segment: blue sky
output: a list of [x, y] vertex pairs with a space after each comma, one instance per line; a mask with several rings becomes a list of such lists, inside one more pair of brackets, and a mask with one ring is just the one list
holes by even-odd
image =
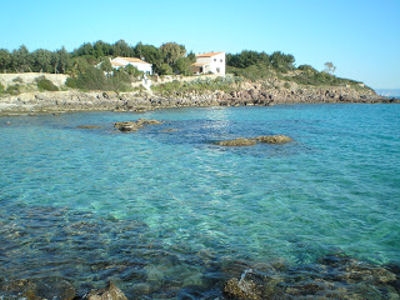
[[150, 1], [122, 0], [107, 1], [103, 0], [3, 0], [1, 7], [0, 30], [0, 48], [13, 50], [24, 44], [31, 51], [41, 48], [52, 50], [60, 49], [63, 45], [69, 52], [86, 42], [102, 40], [111, 44], [122, 38], [132, 46], [140, 42], [158, 47], [165, 42], [175, 42], [185, 45], [186, 49], [195, 53], [211, 51], [225, 51], [229, 53], [238, 53], [243, 50], [264, 51], [269, 54], [277, 50], [294, 55], [297, 65], [308, 64], [319, 70], [324, 70], [324, 62], [332, 62], [336, 67], [335, 75], [361, 81], [373, 88], [400, 88], [400, 0], [268, 0], [204, 0], [200, 1], [184, 0], [154, 0]]

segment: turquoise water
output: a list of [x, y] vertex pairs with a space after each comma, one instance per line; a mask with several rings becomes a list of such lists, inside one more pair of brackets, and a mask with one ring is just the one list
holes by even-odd
[[[293, 105], [268, 107], [204, 108], [171, 109], [140, 114], [128, 113], [80, 113], [34, 116], [0, 117], [0, 279], [42, 278], [53, 276], [67, 278], [79, 286], [101, 287], [109, 280], [116, 282], [128, 295], [145, 294], [162, 298], [174, 297], [189, 286], [217, 295], [222, 282], [230, 276], [229, 265], [239, 261], [252, 262], [282, 261], [291, 265], [312, 263], [322, 256], [338, 249], [355, 258], [377, 264], [400, 263], [400, 105]], [[294, 143], [282, 145], [257, 144], [251, 147], [226, 148], [214, 145], [215, 141], [240, 137], [252, 137], [269, 134], [284, 134], [293, 137]], [[121, 133], [113, 128], [113, 122], [140, 118], [156, 119], [164, 122], [133, 133]], [[78, 125], [97, 125], [95, 129], [80, 129]]]

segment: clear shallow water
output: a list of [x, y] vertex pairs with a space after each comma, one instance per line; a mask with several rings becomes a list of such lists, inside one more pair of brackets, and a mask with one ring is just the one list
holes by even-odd
[[[74, 281], [77, 286], [103, 286], [109, 280], [114, 280], [128, 294], [145, 294], [164, 298], [173, 297], [192, 285], [216, 295], [222, 281], [227, 279], [229, 266], [237, 261], [256, 262], [284, 261], [290, 265], [311, 263], [322, 256], [338, 249], [355, 258], [379, 264], [400, 261], [400, 105], [294, 105], [293, 106], [183, 109], [148, 112], [144, 114], [116, 113], [82, 113], [36, 116], [0, 117], [0, 277], [10, 279], [58, 276]], [[238, 137], [252, 137], [269, 134], [287, 134], [296, 141], [285, 145], [258, 145], [250, 147], [226, 148], [213, 145], [213, 141]], [[148, 127], [136, 133], [123, 134], [113, 129], [113, 122], [140, 118], [164, 120], [162, 125]], [[79, 129], [77, 125], [98, 125], [96, 129]]]

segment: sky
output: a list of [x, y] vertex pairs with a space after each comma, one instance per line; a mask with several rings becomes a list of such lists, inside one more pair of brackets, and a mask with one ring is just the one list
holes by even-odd
[[131, 47], [140, 42], [158, 47], [167, 42], [174, 42], [184, 45], [188, 52], [200, 53], [212, 51], [223, 51], [234, 54], [246, 50], [263, 51], [269, 54], [278, 51], [295, 56], [296, 66], [307, 64], [320, 71], [325, 70], [325, 62], [332, 62], [336, 68], [335, 75], [363, 82], [374, 89], [391, 89], [400, 88], [400, 0], [204, 0], [200, 1], [186, 0], [112, 0], [2, 0], [0, 23], [0, 47], [11, 51], [24, 45], [31, 51], [41, 48], [53, 51], [64, 47], [70, 52], [87, 42], [93, 43], [100, 40], [111, 44], [123, 38]]

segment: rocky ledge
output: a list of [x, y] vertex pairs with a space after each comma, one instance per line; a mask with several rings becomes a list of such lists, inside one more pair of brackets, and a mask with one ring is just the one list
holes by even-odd
[[224, 91], [205, 91], [200, 94], [195, 91], [183, 93], [178, 91], [168, 96], [153, 94], [141, 91], [121, 93], [104, 91], [92, 92], [85, 92], [74, 90], [51, 92], [33, 92], [12, 96], [0, 97], [0, 114], [40, 113], [74, 111], [134, 111], [138, 112], [160, 108], [196, 106], [240, 106], [285, 104], [294, 103], [387, 103], [398, 102], [398, 100], [376, 95], [372, 90], [363, 90], [359, 92], [354, 89], [345, 87], [334, 87], [322, 88], [310, 87], [293, 90], [287, 89], [266, 89], [260, 84], [255, 84], [246, 83], [240, 90]]

